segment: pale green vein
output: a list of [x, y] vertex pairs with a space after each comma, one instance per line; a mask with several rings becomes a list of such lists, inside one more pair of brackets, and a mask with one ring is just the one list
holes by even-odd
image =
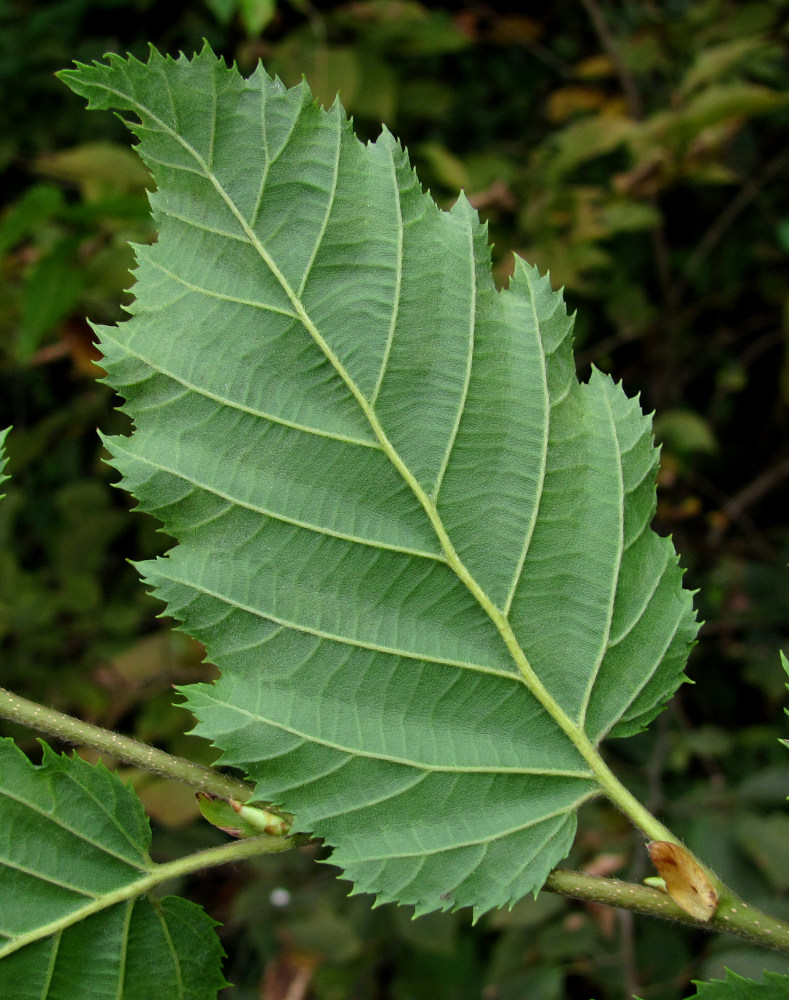
[[[284, 137], [279, 149], [272, 153], [267, 144], [266, 148], [269, 154], [269, 168], [277, 161], [287, 146], [300, 119], [305, 106], [303, 101], [303, 97], [306, 85], [303, 83], [300, 85], [302, 94], [302, 103], [298, 111], [294, 116], [290, 124], [290, 128]], [[261, 87], [261, 92], [266, 88]], [[285, 92], [283, 87], [281, 94]]]
[[207, 160], [209, 168], [213, 170], [213, 165], [215, 145], [217, 117], [218, 97], [216, 85], [216, 78], [212, 73], [211, 78], [211, 100], [212, 108], [208, 155]]
[[393, 802], [402, 795], [406, 795], [411, 792], [430, 777], [430, 772], [420, 769], [418, 773], [414, 775], [414, 779], [407, 785], [400, 785], [393, 791], [385, 795], [372, 795], [364, 801], [354, 805], [349, 809], [340, 808], [337, 812], [322, 812], [316, 821], [316, 827], [330, 819], [334, 819], [338, 816], [347, 816], [352, 813], [362, 813], [374, 808], [385, 802]]
[[175, 101], [170, 82], [165, 72], [165, 62], [159, 62], [156, 67], [158, 73], [163, 83], [163, 87], [167, 94], [171, 108], [173, 125], [176, 132], [179, 127]]
[[[146, 399], [139, 404], [139, 413], [151, 414], [161, 410], [166, 410], [181, 400], [188, 398], [191, 392], [186, 387], [182, 386], [180, 391], [166, 399], [157, 399], [153, 401]], [[160, 373], [152, 370], [145, 378], [130, 384], [138, 385], [153, 378]]]
[[[228, 502], [231, 506], [243, 508], [270, 518], [275, 521], [301, 528], [322, 536], [330, 537], [376, 549], [395, 552], [417, 558], [422, 558], [445, 564], [446, 560], [440, 552], [423, 551], [396, 544], [341, 532], [306, 521], [286, 516], [279, 512], [247, 502], [176, 469], [154, 461], [143, 455], [138, 455], [123, 448], [116, 439], [113, 443], [113, 453], [116, 457], [123, 454], [158, 471], [166, 473], [194, 487]], [[213, 516], [210, 520], [218, 518], [222, 514]]]
[[4, 797], [21, 805], [40, 816], [43, 820], [56, 826], [73, 836], [77, 839], [99, 849], [103, 853], [109, 855], [138, 870], [145, 870], [145, 865], [107, 847], [91, 839], [82, 832], [74, 828], [63, 820], [44, 810], [35, 804], [23, 798], [13, 795], [6, 789], [0, 789], [0, 797]]
[[242, 235], [219, 229], [200, 222], [194, 219], [184, 216], [178, 214], [169, 209], [157, 204], [155, 210], [157, 214], [165, 215], [200, 231], [207, 232], [225, 239], [231, 239], [246, 245], [249, 241]]
[[101, 799], [97, 798], [93, 788], [83, 783], [79, 770], [72, 770], [68, 775], [68, 780], [75, 784], [94, 804], [98, 811], [104, 815], [108, 821], [127, 842], [136, 855], [139, 851], [139, 845], [130, 832], [120, 821], [118, 816], [108, 808], [106, 803]]
[[[300, 788], [304, 788], [317, 782], [321, 782], [329, 776], [334, 776], [353, 763], [352, 758], [348, 757], [344, 759], [338, 758], [329, 766], [322, 764], [319, 769], [314, 767], [299, 780], [293, 780], [291, 791]], [[292, 751], [292, 747], [280, 753], [272, 754], [265, 758], [266, 762], [288, 757]], [[298, 747], [305, 746], [305, 740]], [[313, 741], [307, 740], [308, 745]]]
[[144, 157], [146, 164], [155, 164], [173, 171], [186, 173], [205, 178], [205, 174], [201, 169], [181, 164], [169, 162], [156, 157], [150, 154], [146, 153]]
[[393, 183], [393, 192], [397, 205], [397, 234], [398, 238], [396, 264], [395, 288], [393, 296], [392, 313], [385, 347], [377, 380], [370, 401], [371, 407], [375, 408], [387, 368], [396, 330], [401, 296], [403, 261], [404, 230], [402, 216], [402, 200], [391, 146], [388, 146], [388, 155]]
[[[84, 796], [92, 802], [96, 810], [104, 816], [108, 822], [127, 843], [135, 856], [142, 852], [139, 843], [124, 823], [121, 822], [119, 817], [113, 809], [109, 808], [107, 803], [103, 798], [99, 798], [92, 782], [87, 779], [87, 772], [83, 773], [78, 769], [72, 769], [63, 775], [66, 780], [77, 787]], [[114, 854], [117, 858], [137, 867], [143, 867], [128, 859], [126, 855]], [[113, 854], [109, 849], [102, 845], [101, 850], [107, 854]], [[44, 816], [50, 816], [46, 812]]]
[[[395, 790], [385, 794], [374, 794], [374, 789], [369, 789], [370, 795], [363, 801], [356, 802], [353, 807], [349, 808], [338, 807], [336, 812], [327, 812], [321, 811], [315, 822], [316, 828], [331, 818], [346, 816], [354, 812], [359, 813], [387, 802], [392, 802], [401, 795], [412, 791], [430, 777], [429, 771], [410, 768], [414, 773], [407, 785], [399, 785]], [[353, 764], [353, 758], [349, 757], [338, 766], [328, 770], [322, 770], [317, 780], [323, 780], [328, 774], [335, 775], [344, 768]], [[295, 787], [305, 786], [316, 780], [313, 776], [312, 779], [297, 783]]]
[[437, 473], [435, 482], [430, 493], [426, 498], [436, 512], [436, 519], [439, 519], [437, 508], [438, 498], [442, 483], [459, 430], [460, 425], [465, 408], [471, 379], [474, 353], [478, 305], [477, 300], [476, 265], [474, 250], [474, 235], [469, 225], [466, 230], [469, 244], [470, 272], [470, 292], [469, 299], [472, 304], [469, 310], [468, 346], [466, 354], [466, 368], [461, 396], [458, 402], [454, 423], [449, 435], [443, 458]]
[[128, 942], [131, 922], [135, 901], [131, 900], [126, 905], [125, 909], [122, 934], [118, 957], [118, 970], [116, 994], [116, 1000], [123, 1000], [128, 948]]
[[632, 711], [634, 703], [647, 685], [651, 680], [675, 638], [682, 623], [683, 615], [683, 609], [679, 608], [675, 624], [658, 656], [654, 658], [653, 667], [641, 680], [639, 684], [629, 692], [629, 698], [628, 707], [631, 711], [624, 711], [620, 717], [611, 721], [597, 738], [596, 742], [601, 742], [610, 731], [620, 722], [627, 722], [641, 715], [643, 710]]
[[[232, 509], [230, 503], [223, 509], [200, 520], [196, 521], [190, 521], [188, 526], [190, 531], [195, 531], [200, 528], [203, 528], [219, 520], [226, 515], [229, 510]], [[116, 446], [115, 454], [119, 453]], [[141, 460], [147, 461], [145, 458]]]
[[[513, 575], [513, 579], [502, 609], [504, 616], [508, 617], [520, 582], [538, 518], [543, 497], [547, 464], [547, 457], [550, 434], [550, 422], [552, 406], [548, 384], [547, 359], [542, 351], [538, 351], [541, 368], [543, 396], [545, 407], [545, 417], [538, 478], [530, 521], [527, 525], [521, 550]], [[536, 337], [541, 341], [539, 319], [537, 313], [531, 281], [527, 280], [526, 284], [529, 294], [529, 300]]]
[[311, 271], [320, 248], [331, 216], [335, 201], [339, 176], [339, 165], [342, 146], [342, 134], [340, 116], [335, 114], [334, 119], [337, 124], [336, 145], [331, 189], [326, 198], [326, 205], [324, 213], [324, 217], [311, 254], [306, 266], [298, 291], [299, 299], [303, 296]]
[[219, 300], [241, 305], [260, 309], [266, 312], [277, 313], [293, 319], [299, 319], [294, 312], [257, 300], [247, 299], [226, 294], [194, 284], [161, 264], [146, 254], [144, 258], [147, 264], [156, 269], [179, 284], [192, 291]]
[[[427, 772], [449, 773], [512, 774], [547, 775], [559, 777], [589, 779], [593, 778], [591, 771], [542, 767], [518, 767], [503, 765], [467, 765], [431, 764], [395, 755], [369, 751], [353, 746], [349, 746], [312, 734], [307, 733], [281, 722], [269, 719], [259, 713], [236, 705], [228, 706], [219, 699], [211, 697], [215, 704], [230, 707], [236, 714], [296, 736], [305, 741], [312, 742], [349, 755], [394, 763]], [[515, 675], [507, 675], [513, 682], [517, 682]]]
[[96, 894], [83, 887], [74, 885], [53, 876], [6, 858], [0, 858], [0, 866], [23, 874], [42, 882], [58, 887], [79, 896], [95, 899], [100, 897]]
[[260, 180], [256, 199], [252, 213], [251, 222], [252, 228], [256, 227], [265, 188], [271, 164], [271, 159], [269, 149], [266, 120], [267, 100], [266, 87], [260, 87], [260, 123], [263, 151], [265, 155], [265, 162], [260, 172]]
[[401, 859], [412, 857], [421, 857], [444, 853], [475, 846], [486, 845], [559, 817], [569, 818], [586, 802], [600, 794], [600, 790], [596, 789], [575, 799], [566, 806], [549, 813], [545, 813], [526, 822], [503, 830], [498, 830], [489, 836], [476, 838], [428, 849], [427, 848], [408, 852], [399, 852], [386, 855], [364, 855], [354, 859], [365, 863], [390, 860], [394, 858]]
[[[624, 500], [625, 496], [623, 459], [615, 417], [608, 398], [605, 393], [601, 393], [609, 420], [610, 433], [616, 448], [616, 474], [617, 522], [618, 528], [616, 557], [611, 570], [611, 582], [603, 635], [598, 653], [589, 675], [579, 710], [578, 725], [585, 729], [586, 716], [593, 689], [609, 645], [619, 579], [621, 572], [624, 549]], [[654, 664], [656, 670], [660, 661]]]
[[157, 917], [161, 926], [163, 935], [167, 943], [173, 962], [178, 984], [179, 996], [184, 999], [184, 989], [182, 972], [179, 954], [175, 946], [167, 924], [160, 909], [157, 907]]
[[337, 634], [278, 617], [237, 601], [193, 581], [179, 578], [164, 572], [162, 568], [163, 564], [157, 564], [156, 576], [213, 598], [232, 607], [273, 623], [295, 631], [342, 644], [426, 663], [430, 662], [452, 666], [479, 673], [490, 674], [511, 680], [518, 678], [515, 673], [473, 663], [424, 654], [398, 648], [385, 646]]
[[651, 589], [645, 594], [641, 604], [635, 613], [633, 614], [632, 619], [621, 632], [614, 637], [609, 636], [608, 649], [613, 648], [625, 639], [639, 623], [642, 617], [664, 578], [667, 569], [669, 565], [670, 555], [667, 547], [664, 547], [665, 557], [664, 563], [659, 573], [655, 574], [653, 585]]
[[46, 981], [43, 985], [45, 990], [42, 993], [42, 1000], [46, 1000], [49, 995], [49, 989], [53, 979], [62, 938], [62, 932], [53, 935], [53, 946], [50, 951]]
[[624, 551], [625, 553], [645, 534], [650, 530], [650, 525], [648, 521], [645, 521], [639, 530], [625, 546]]
[[[223, 646], [222, 651], [222, 656], [227, 657], [252, 650], [258, 650], [264, 645], [287, 631], [284, 627], [280, 627], [269, 634], [262, 638], [256, 638], [245, 644], [231, 647], [227, 646]], [[227, 616], [232, 613], [232, 609], [220, 620], [224, 621]]]
[[[180, 289], [168, 289], [170, 296], [166, 303], [166, 307], [172, 308], [188, 299], [189, 295], [189, 290], [183, 287]], [[138, 315], [144, 315], [146, 311], [145, 305], [136, 300], [131, 307], [122, 307], [128, 312]], [[160, 309], [164, 303], [160, 303], [159, 305]]]
[[380, 446], [375, 440], [367, 440], [324, 430], [295, 422], [264, 411], [255, 409], [201, 387], [170, 371], [111, 335], [110, 328], [102, 328], [102, 340], [111, 341], [125, 354], [146, 364], [154, 373], [163, 375], [199, 396], [209, 399], [227, 407], [252, 416], [302, 432], [358, 446], [380, 450]]

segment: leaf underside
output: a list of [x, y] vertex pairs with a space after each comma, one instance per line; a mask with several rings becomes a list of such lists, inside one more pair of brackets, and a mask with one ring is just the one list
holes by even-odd
[[678, 685], [696, 625], [672, 545], [650, 531], [657, 459], [648, 417], [605, 375], [580, 385], [574, 377], [570, 318], [548, 280], [518, 258], [508, 291], [495, 290], [484, 228], [464, 198], [443, 213], [422, 190], [403, 150], [385, 129], [374, 144], [357, 141], [339, 103], [324, 111], [305, 85], [287, 90], [260, 67], [247, 81], [207, 50], [190, 60], [151, 55], [147, 65], [117, 56], [61, 75], [91, 106], [133, 113], [139, 153], [158, 184], [151, 200], [159, 241], [138, 249], [133, 318], [99, 332], [109, 382], [124, 398], [136, 432], [107, 442], [124, 484], [180, 543], [165, 557], [139, 566], [147, 582], [223, 671], [219, 682], [185, 689], [200, 732], [258, 782], [257, 795], [295, 812], [299, 827], [324, 837], [357, 889], [425, 911], [473, 904], [478, 913], [536, 891], [572, 844], [578, 806], [600, 790], [571, 734], [584, 732], [591, 743], [644, 729]]
[[[10, 738], [0, 741], [0, 996], [20, 1000], [47, 1000], [88, 997], [99, 1000], [213, 1000], [225, 982], [221, 972], [222, 948], [213, 929], [215, 923], [196, 905], [174, 896], [159, 899], [134, 893], [133, 887], [155, 868], [148, 856], [150, 829], [138, 797], [101, 765], [93, 767], [80, 759], [57, 755], [44, 744], [43, 764], [35, 768]], [[130, 898], [112, 904], [113, 895], [131, 888]]]

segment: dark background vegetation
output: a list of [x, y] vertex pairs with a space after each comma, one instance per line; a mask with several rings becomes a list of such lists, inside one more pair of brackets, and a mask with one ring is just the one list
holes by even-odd
[[[687, 685], [647, 734], [609, 746], [610, 759], [632, 788], [731, 883], [753, 901], [789, 918], [789, 757], [776, 738], [787, 735], [784, 680], [777, 654], [789, 626], [789, 443], [789, 36], [788, 0], [565, 0], [553, 4], [364, 0], [337, 4], [280, 0], [7, 0], [0, 4], [0, 427], [11, 423], [9, 498], [0, 505], [0, 682], [22, 694], [197, 759], [211, 760], [211, 749], [183, 733], [190, 720], [172, 704], [172, 685], [211, 675], [198, 645], [168, 628], [128, 562], [164, 551], [169, 541], [115, 489], [95, 431], [126, 430], [111, 393], [99, 382], [88, 324], [122, 321], [132, 256], [126, 242], [153, 240], [145, 196], [146, 176], [119, 121], [91, 113], [52, 76], [55, 70], [114, 51], [145, 57], [148, 41], [172, 55], [210, 45], [249, 72], [258, 58], [290, 84], [305, 74], [320, 100], [331, 103], [338, 88], [361, 136], [376, 136], [382, 120], [407, 144], [424, 184], [448, 207], [462, 187], [490, 225], [497, 279], [506, 282], [513, 249], [550, 272], [577, 315], [578, 373], [594, 364], [613, 374], [651, 410], [663, 445], [657, 527], [673, 534], [705, 624], [688, 670], [695, 686]], [[373, 910], [308, 849], [233, 870], [217, 870], [180, 887], [222, 921], [230, 1000], [478, 1000], [615, 999], [637, 993], [646, 1000], [677, 1000], [691, 992], [690, 979], [720, 974], [725, 964], [744, 974], [786, 970], [786, 961], [741, 944], [544, 895], [471, 924], [467, 912], [410, 920], [410, 912], [389, 906]], [[585, 809], [571, 863], [592, 872], [638, 879], [648, 874], [643, 844], [616, 813], [599, 803]], [[219, 841], [221, 834], [198, 820], [190, 791], [131, 773], [154, 820], [156, 856], [162, 859]], [[34, 754], [31, 734], [7, 727]]]

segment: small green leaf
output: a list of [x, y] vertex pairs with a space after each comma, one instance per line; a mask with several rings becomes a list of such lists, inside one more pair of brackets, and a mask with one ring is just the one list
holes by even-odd
[[747, 119], [783, 108], [789, 100], [789, 95], [758, 84], [746, 82], [733, 82], [714, 85], [689, 97], [686, 103], [678, 108], [659, 112], [643, 123], [639, 130], [642, 137], [653, 141], [674, 143], [689, 141], [705, 128], [739, 119]]
[[658, 440], [662, 441], [670, 451], [684, 455], [699, 453], [714, 453], [719, 448], [709, 423], [699, 415], [689, 410], [673, 409], [661, 414], [655, 421], [655, 433]]
[[228, 25], [238, 9], [238, 0], [204, 0], [205, 4], [221, 25]]
[[79, 186], [86, 201], [93, 202], [112, 194], [129, 193], [140, 193], [151, 186], [150, 174], [138, 158], [127, 148], [111, 142], [92, 142], [42, 156], [36, 162], [36, 172]]
[[742, 977], [727, 969], [726, 980], [713, 980], [707, 983], [695, 982], [696, 992], [686, 1000], [789, 1000], [789, 976], [769, 972], [765, 974], [764, 981], [758, 982]]
[[176, 897], [158, 899], [148, 894], [156, 867], [149, 859], [150, 827], [135, 793], [101, 765], [91, 766], [77, 757], [57, 756], [45, 743], [43, 764], [34, 767], [9, 738], [0, 742], [0, 996], [21, 1000], [163, 1000], [216, 1000], [217, 991], [225, 985], [221, 970], [222, 950], [211, 919], [198, 906]]
[[0, 257], [4, 255], [19, 242], [42, 229], [51, 218], [63, 210], [65, 200], [60, 189], [47, 184], [38, 184], [28, 188], [20, 198], [9, 206], [0, 219]]
[[680, 93], [686, 95], [715, 80], [725, 76], [733, 69], [745, 64], [761, 51], [768, 51], [770, 43], [763, 38], [756, 36], [739, 38], [703, 48], [686, 74], [680, 85]]
[[79, 261], [77, 250], [80, 241], [77, 237], [64, 240], [47, 253], [31, 268], [23, 288], [21, 321], [19, 325], [15, 355], [20, 362], [27, 362], [39, 347], [45, 334], [50, 333], [73, 309], [80, 300], [88, 281], [85, 264]]
[[276, 0], [238, 0], [239, 11], [242, 24], [247, 35], [251, 37], [257, 37], [270, 22], [276, 13]]

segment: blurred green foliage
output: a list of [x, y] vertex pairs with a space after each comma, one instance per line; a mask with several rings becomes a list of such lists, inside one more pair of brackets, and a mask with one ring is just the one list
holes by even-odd
[[[324, 3], [296, 0], [8, 0], [0, 8], [0, 161], [4, 205], [0, 222], [0, 427], [11, 422], [9, 499], [0, 506], [0, 682], [26, 695], [201, 760], [211, 759], [211, 749], [183, 734], [185, 716], [171, 705], [171, 685], [209, 674], [196, 643], [163, 627], [126, 558], [147, 558], [168, 542], [112, 485], [94, 428], [113, 433], [124, 425], [100, 377], [86, 316], [101, 323], [121, 321], [132, 258], [127, 243], [154, 239], [147, 217], [146, 174], [110, 116], [90, 115], [53, 77], [54, 70], [116, 50], [144, 56], [148, 41], [172, 55], [209, 44], [248, 71], [259, 58], [289, 85], [305, 77], [326, 105], [339, 91], [361, 137], [376, 136], [382, 120], [407, 145], [424, 184], [448, 207], [462, 187], [490, 225], [498, 281], [506, 282], [514, 249], [549, 271], [577, 312], [579, 371], [594, 364], [612, 372], [658, 414], [656, 429], [663, 444], [657, 526], [674, 534], [707, 624], [689, 669], [692, 680], [649, 733], [610, 747], [613, 761], [643, 800], [747, 898], [789, 917], [789, 763], [780, 744], [785, 679], [776, 653], [788, 632], [789, 478], [789, 131], [788, 0], [673, 0], [665, 4], [584, 0], [547, 5], [379, 0]], [[372, 909], [307, 850], [194, 879], [187, 891], [223, 923], [232, 1000], [299, 998], [550, 1000], [569, 998], [676, 1000], [691, 993], [690, 981], [731, 968], [747, 976], [786, 969], [782, 961], [742, 945], [544, 895], [471, 925], [467, 913], [411, 919], [406, 910]], [[600, 804], [587, 807], [570, 864], [636, 879], [648, 874], [644, 850], [621, 819]], [[222, 834], [199, 821], [191, 793], [133, 773], [157, 827], [156, 850], [162, 859], [219, 841]], [[15, 732], [35, 754], [33, 739]]]

